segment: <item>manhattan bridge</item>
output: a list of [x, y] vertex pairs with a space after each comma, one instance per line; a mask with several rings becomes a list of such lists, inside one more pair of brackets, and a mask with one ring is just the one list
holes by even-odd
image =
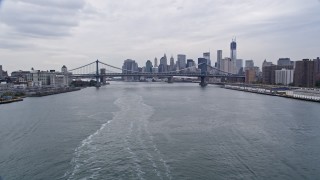
[[[174, 71], [162, 72], [154, 73], [156, 72], [144, 72], [134, 71], [129, 69], [125, 69], [108, 64], [103, 62], [99, 60], [97, 60], [87, 64], [67, 71], [71, 74], [71, 77], [76, 79], [78, 78], [83, 79], [87, 78], [92, 79], [96, 79], [97, 85], [98, 86], [105, 83], [107, 78], [122, 77], [120, 78], [127, 77], [138, 77], [140, 80], [140, 77], [153, 78], [167, 78], [169, 83], [173, 83], [173, 77], [197, 77], [200, 81], [199, 85], [203, 86], [207, 86], [206, 78], [221, 78], [225, 82], [244, 82], [246, 76], [242, 75], [234, 74], [220, 70], [205, 63], [201, 63], [196, 66], [186, 68]], [[198, 72], [191, 72], [187, 70], [194, 67], [197, 67], [202, 71]]]

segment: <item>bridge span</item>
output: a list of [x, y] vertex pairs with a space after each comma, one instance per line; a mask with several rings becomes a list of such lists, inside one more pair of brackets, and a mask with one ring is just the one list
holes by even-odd
[[[104, 84], [107, 78], [119, 77], [123, 78], [124, 77], [138, 77], [140, 80], [140, 77], [153, 78], [168, 78], [168, 82], [172, 82], [173, 77], [196, 77], [200, 78], [200, 86], [207, 86], [206, 79], [209, 78], [220, 78], [230, 82], [244, 82], [246, 76], [226, 72], [218, 70], [214, 67], [210, 66], [205, 63], [198, 64], [198, 68], [205, 69], [205, 71], [199, 72], [192, 72], [188, 71], [189, 68], [182, 69], [178, 71], [161, 72], [157, 73], [153, 72], [140, 72], [121, 68], [111, 65], [102, 62], [98, 60], [80, 67], [69, 70], [69, 72], [72, 78], [89, 78], [91, 79], [95, 78], [98, 85], [99, 86], [101, 82]], [[211, 68], [216, 70], [216, 74], [206, 70]], [[113, 70], [122, 71], [120, 72], [116, 72]], [[99, 70], [99, 64], [101, 68]]]

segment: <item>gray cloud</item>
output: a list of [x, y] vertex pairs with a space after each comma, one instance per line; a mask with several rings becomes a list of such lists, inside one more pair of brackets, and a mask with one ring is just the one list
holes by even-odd
[[[281, 1], [257, 0], [201, 0], [201, 2], [194, 0], [163, 0], [159, 1], [141, 0], [97, 0], [93, 1], [85, 0], [8, 0], [3, 2], [0, 14], [0, 40], [6, 43], [0, 44], [0, 49], [15, 49], [22, 54], [28, 53], [28, 57], [41, 64], [43, 58], [47, 61], [41, 65], [46, 67], [52, 62], [60, 62], [70, 67], [84, 64], [93, 59], [101, 58], [111, 64], [121, 66], [124, 59], [129, 58], [136, 59], [141, 66], [146, 60], [161, 56], [165, 53], [170, 54], [186, 53], [188, 58], [197, 59], [205, 51], [211, 50], [214, 62], [216, 49], [222, 49], [225, 57], [229, 55], [229, 44], [232, 37], [237, 36], [239, 58], [256, 60], [258, 65], [266, 58], [274, 61], [281, 56], [290, 57], [294, 59], [317, 56], [319, 45], [315, 39], [319, 39], [320, 23], [320, 17], [318, 11], [320, 5], [317, 0], [310, 1], [306, 3], [300, 0], [285, 0]], [[11, 59], [12, 54], [2, 52], [4, 56], [19, 63], [18, 53]], [[30, 46], [30, 50], [19, 46]], [[52, 63], [53, 67], [58, 63]]]
[[79, 25], [79, 14], [80, 10], [84, 8], [85, 2], [81, 0], [71, 0], [66, 1], [56, 0], [43, 1], [39, 0], [17, 0], [13, 1], [5, 1], [3, 4], [3, 10], [1, 13], [0, 19], [9, 27], [10, 27], [15, 31], [23, 35], [38, 36], [46, 37], [44, 36], [66, 36], [71, 34], [71, 29]]

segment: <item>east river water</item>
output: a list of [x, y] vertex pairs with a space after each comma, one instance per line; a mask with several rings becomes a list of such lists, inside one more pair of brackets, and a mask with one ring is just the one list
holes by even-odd
[[320, 105], [316, 103], [229, 90], [210, 85], [202, 89], [198, 84], [134, 83], [112, 82], [111, 85], [100, 88], [87, 88], [80, 91], [37, 98], [27, 98], [20, 102], [0, 106], [0, 180], [44, 180], [59, 179], [63, 180], [92, 179], [129, 179], [146, 180], [205, 179], [320, 179]]

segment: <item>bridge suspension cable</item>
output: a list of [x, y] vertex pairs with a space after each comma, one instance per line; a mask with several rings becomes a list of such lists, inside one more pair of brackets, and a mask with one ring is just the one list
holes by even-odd
[[95, 63], [96, 63], [95, 60], [94, 62], [84, 65], [80, 67], [69, 70], [67, 71], [73, 71], [86, 67]]
[[212, 66], [207, 64], [207, 66], [211, 68], [220, 72], [222, 72], [229, 75], [239, 75], [237, 74], [236, 74], [224, 71]]
[[129, 70], [121, 68], [107, 64], [100, 61], [99, 62], [99, 63], [105, 65], [119, 70], [124, 71], [136, 72], [139, 73], [139, 71]]

